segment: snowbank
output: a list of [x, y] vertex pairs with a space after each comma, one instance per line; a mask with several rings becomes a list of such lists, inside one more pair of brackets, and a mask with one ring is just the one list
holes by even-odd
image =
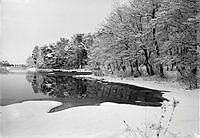
[[[192, 133], [196, 136], [193, 137], [200, 137], [200, 111], [199, 113], [200, 105], [200, 99], [199, 101], [200, 95], [200, 89], [190, 90], [186, 90], [178, 84], [174, 82], [165, 82], [149, 81], [145, 81], [140, 78], [129, 79], [127, 78], [124, 79], [111, 77], [109, 76], [104, 76], [100, 77], [92, 75], [88, 75], [86, 76], [79, 76], [82, 77], [86, 77], [105, 81], [112, 82], [128, 84], [137, 86], [142, 87], [159, 90], [163, 91], [167, 91], [163, 96], [173, 102], [173, 98], [174, 99], [180, 102], [179, 103], [177, 107], [173, 116], [174, 120], [175, 120], [170, 127], [170, 129], [174, 131], [179, 131], [176, 133], [180, 134], [185, 132], [186, 137], [190, 137], [186, 135], [187, 134]], [[180, 129], [180, 131], [177, 130]]]
[[[159, 107], [145, 107], [129, 105], [125, 105], [112, 103], [103, 103], [99, 106], [85, 106], [72, 108], [57, 112], [51, 113], [47, 112], [52, 108], [61, 105], [61, 103], [53, 101], [30, 101], [26, 102], [20, 103], [1, 107], [1, 116], [2, 136], [5, 137], [57, 137], [86, 137], [97, 138], [108, 137], [117, 138], [132, 137], [136, 136], [140, 137], [146, 135], [154, 137], [157, 130], [156, 126], [159, 122], [162, 111]], [[164, 136], [167, 138], [175, 136], [195, 136], [193, 131], [194, 127], [192, 126], [187, 126], [187, 130], [184, 128], [180, 128], [183, 126], [178, 126], [176, 130], [170, 128]], [[175, 124], [185, 118], [173, 118], [172, 124], [173, 123]], [[148, 125], [155, 126], [151, 129], [147, 129]], [[186, 125], [189, 123], [185, 120]]]

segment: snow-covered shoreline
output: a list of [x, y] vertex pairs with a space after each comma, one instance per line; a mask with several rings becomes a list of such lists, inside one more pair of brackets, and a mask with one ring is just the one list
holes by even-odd
[[[98, 77], [92, 75], [82, 76], [100, 80], [112, 82], [123, 83], [140, 86], [153, 89], [168, 91], [163, 96], [170, 100], [167, 104], [167, 112], [163, 114], [163, 110], [159, 107], [138, 106], [112, 103], [103, 103], [98, 106], [86, 106], [76, 107], [53, 113], [48, 113], [49, 110], [62, 104], [60, 102], [50, 101], [28, 101], [1, 107], [1, 113], [0, 115], [2, 135], [4, 137], [92, 137], [90, 138], [96, 137], [100, 138], [105, 137], [119, 138], [130, 137], [142, 137], [142, 135], [148, 135], [152, 137], [156, 137], [157, 128], [156, 127], [162, 115], [166, 117], [163, 122], [163, 126], [167, 126], [172, 111], [171, 104], [175, 98], [179, 103], [174, 111], [173, 116], [166, 134], [160, 136], [165, 138], [176, 137], [199, 137], [199, 90], [186, 90], [180, 87], [169, 87], [173, 85], [166, 83], [157, 83], [154, 81], [145, 81], [138, 79], [131, 80], [127, 79], [113, 78], [108, 76]], [[146, 129], [150, 125], [154, 125], [153, 129]]]
[[144, 78], [143, 77], [137, 78], [123, 78], [112, 76], [102, 76], [86, 75], [77, 75], [77, 77], [81, 77], [95, 79], [103, 81], [119, 83], [121, 83], [143, 87], [151, 89], [166, 91], [175, 91], [179, 90], [184, 91], [197, 91], [200, 89], [192, 90], [187, 90], [183, 87], [178, 84], [178, 83], [174, 85], [171, 85], [175, 83], [173, 82], [166, 82], [162, 81], [164, 82], [159, 81], [161, 82], [156, 81], [144, 80]]
[[26, 71], [37, 72], [51, 72], [56, 71], [69, 72], [92, 72], [90, 70], [82, 69], [68, 69], [70, 70], [64, 69], [43, 69], [33, 68], [29, 68], [27, 69], [26, 70]]

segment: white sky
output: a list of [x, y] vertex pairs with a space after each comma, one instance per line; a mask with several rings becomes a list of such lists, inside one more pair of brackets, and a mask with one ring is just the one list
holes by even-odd
[[73, 34], [78, 33], [85, 33], [94, 32], [109, 14], [112, 8], [113, 4], [113, 0], [0, 0], [1, 2], [1, 33], [1, 43], [0, 50], [1, 60], [7, 59], [11, 63], [25, 63], [25, 59], [32, 53], [32, 50], [35, 45], [43, 45], [47, 43], [55, 42], [61, 37], [65, 37], [70, 38]]

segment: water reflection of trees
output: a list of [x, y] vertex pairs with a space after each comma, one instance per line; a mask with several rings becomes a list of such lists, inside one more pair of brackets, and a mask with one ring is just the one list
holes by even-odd
[[139, 87], [122, 84], [110, 83], [106, 83], [101, 81], [93, 80], [87, 80], [83, 78], [74, 78], [71, 76], [53, 75], [41, 73], [27, 73], [27, 81], [31, 82], [32, 87], [35, 93], [42, 93], [49, 96], [53, 97], [64, 98], [73, 98], [96, 99], [100, 100], [99, 99], [103, 102], [108, 102], [125, 103], [141, 105], [145, 105], [160, 106], [162, 101], [167, 99], [162, 97], [162, 92], [154, 90], [147, 89]]
[[41, 73], [29, 73], [31, 72], [27, 73], [27, 78], [26, 76], [27, 81], [31, 82], [32, 87], [35, 93], [42, 93], [49, 96], [58, 97], [60, 98], [65, 97], [77, 97], [77, 98], [84, 95], [87, 89], [86, 83], [86, 81], [84, 81], [77, 79], [72, 78], [72, 76], [68, 76], [68, 77], [63, 76], [49, 75]]

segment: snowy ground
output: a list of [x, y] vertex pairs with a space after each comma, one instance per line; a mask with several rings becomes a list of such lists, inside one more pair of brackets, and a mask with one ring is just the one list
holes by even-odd
[[[173, 137], [199, 137], [199, 90], [187, 91], [179, 87], [171, 87], [171, 84], [163, 83], [156, 83], [152, 81], [134, 80], [130, 80], [107, 77], [101, 77], [87, 76], [108, 81], [126, 83], [155, 89], [172, 91], [163, 95], [171, 101], [169, 103], [165, 102], [166, 111], [158, 107], [145, 107], [130, 105], [126, 105], [111, 103], [103, 103], [99, 106], [88, 106], [76, 107], [53, 113], [47, 113], [52, 108], [60, 105], [61, 103], [53, 101], [30, 101], [1, 107], [1, 133], [3, 137], [75, 137], [96, 137], [100, 138], [109, 137], [115, 138], [134, 137], [146, 137], [144, 136], [156, 137], [157, 132], [161, 135], [159, 136], [168, 138]], [[173, 98], [179, 102], [177, 106], [173, 109]], [[169, 120], [172, 115], [172, 121]]]

